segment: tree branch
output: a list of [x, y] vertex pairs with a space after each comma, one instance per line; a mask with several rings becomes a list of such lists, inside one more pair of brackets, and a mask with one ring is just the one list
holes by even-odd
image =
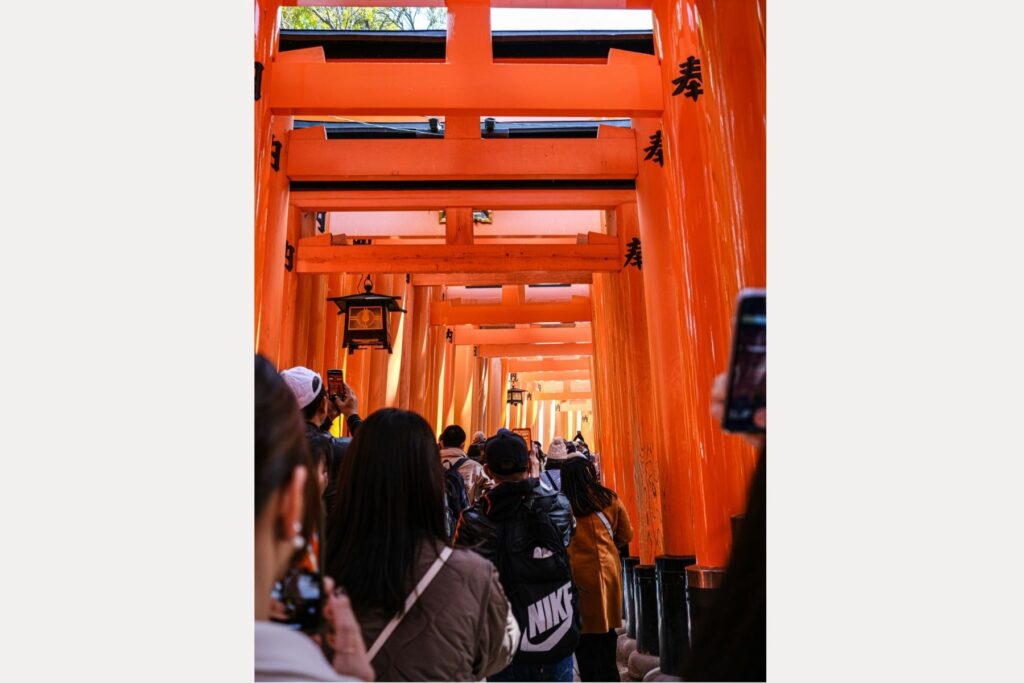
[[320, 14], [315, 7], [309, 7], [312, 13], [332, 30], [338, 30], [329, 19]]

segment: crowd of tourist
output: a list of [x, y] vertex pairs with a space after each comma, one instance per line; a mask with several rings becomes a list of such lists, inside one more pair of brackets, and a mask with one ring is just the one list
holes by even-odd
[[[556, 437], [547, 449], [504, 428], [489, 437], [478, 431], [470, 439], [462, 426], [450, 424], [437, 436], [420, 414], [394, 408], [381, 409], [363, 419], [358, 413], [358, 398], [348, 385], [340, 395], [331, 395], [319, 374], [301, 366], [278, 373], [264, 357], [255, 358], [255, 680], [508, 681], [573, 681], [619, 681], [615, 642], [623, 621], [621, 556], [634, 536], [631, 521], [616, 492], [603, 485], [595, 459], [581, 433], [570, 439]], [[732, 657], [748, 635], [710, 633], [714, 644], [695, 642], [690, 674], [729, 677], [732, 672], [713, 652], [716, 646]], [[759, 561], [754, 547], [736, 551], [738, 560], [760, 565], [763, 601], [763, 535]], [[751, 587], [748, 572], [725, 586], [746, 601]], [[353, 437], [335, 438], [328, 429], [342, 415]], [[764, 482], [764, 447], [752, 498]], [[730, 627], [727, 613], [711, 623], [711, 630]]]

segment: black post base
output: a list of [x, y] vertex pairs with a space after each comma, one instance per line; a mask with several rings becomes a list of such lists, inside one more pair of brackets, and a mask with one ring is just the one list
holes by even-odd
[[683, 664], [688, 656], [690, 643], [686, 588], [686, 568], [696, 563], [695, 556], [678, 556], [664, 555], [655, 557], [659, 641], [660, 673], [666, 676], [681, 676]]
[[638, 565], [634, 570], [634, 585], [637, 638], [637, 651], [645, 655], [652, 655], [657, 656], [659, 652], [657, 604], [656, 574], [654, 565]]
[[626, 632], [631, 639], [637, 638], [633, 573], [635, 568], [640, 562], [639, 558], [635, 556], [627, 556], [621, 558], [623, 570], [624, 614], [626, 622]]

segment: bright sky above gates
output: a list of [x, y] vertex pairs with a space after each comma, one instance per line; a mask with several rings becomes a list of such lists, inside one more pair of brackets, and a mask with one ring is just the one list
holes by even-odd
[[491, 15], [492, 31], [513, 30], [643, 30], [652, 29], [652, 13], [648, 10], [598, 10], [493, 8]]

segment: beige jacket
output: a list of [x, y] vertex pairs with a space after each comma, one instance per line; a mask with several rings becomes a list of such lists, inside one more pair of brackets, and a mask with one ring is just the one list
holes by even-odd
[[[393, 633], [372, 662], [378, 681], [478, 681], [505, 668], [511, 660], [518, 646], [520, 632], [493, 565], [472, 551], [456, 549], [443, 567]], [[394, 615], [378, 609], [357, 614], [367, 649], [371, 648], [378, 635]], [[419, 581], [437, 556], [427, 551], [421, 558], [415, 573], [415, 581]], [[438, 553], [444, 547], [437, 542]]]

